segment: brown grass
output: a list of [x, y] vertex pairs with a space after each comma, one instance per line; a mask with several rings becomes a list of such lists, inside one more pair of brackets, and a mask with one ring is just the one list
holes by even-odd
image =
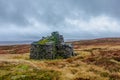
[[29, 53], [30, 49], [30, 45], [10, 45], [8, 46], [0, 46], [0, 54], [18, 54]]
[[[33, 77], [41, 78], [40, 74], [38, 74], [41, 69], [44, 73], [45, 71], [45, 74], [41, 73], [41, 74], [43, 78], [44, 76], [45, 80], [120, 80], [120, 46], [119, 40], [118, 38], [116, 44], [115, 41], [114, 39], [112, 43], [112, 40], [110, 39], [105, 41], [105, 38], [104, 40], [100, 41], [102, 40], [96, 41], [96, 40], [88, 42], [88, 45], [85, 41], [81, 42], [74, 42], [74, 51], [78, 55], [67, 59], [45, 60], [33, 60], [29, 59], [29, 51], [30, 46], [24, 46], [26, 47], [20, 46], [15, 46], [11, 48], [10, 46], [8, 47], [0, 47], [1, 54], [0, 55], [0, 75], [3, 75], [11, 73], [13, 74], [15, 73], [17, 74], [17, 72], [13, 70], [20, 70], [19, 69], [19, 67], [14, 67], [14, 69], [13, 69], [11, 65], [17, 66], [23, 65], [20, 68], [26, 69], [27, 73], [32, 73], [32, 75], [28, 74], [25, 74], [30, 76], [35, 75], [37, 75]], [[13, 51], [11, 50], [16, 51], [15, 54], [7, 53], [5, 52], [9, 51], [7, 52]], [[26, 72], [23, 71], [23, 73], [18, 73], [20, 75], [23, 77], [25, 77], [22, 75]], [[49, 75], [50, 79], [48, 78], [46, 78], [45, 79], [46, 74]], [[28, 70], [26, 66], [27, 65], [31, 67]], [[27, 77], [30, 79], [28, 80], [32, 80], [34, 79]], [[13, 75], [9, 76], [14, 78]], [[7, 80], [8, 78], [4, 79], [1, 80]], [[32, 72], [29, 71], [32, 70], [34, 71]], [[33, 70], [34, 67], [36, 70]], [[40, 79], [36, 79], [34, 80], [38, 80]], [[53, 70], [53, 75], [52, 73]], [[113, 44], [114, 42], [115, 44]], [[24, 51], [25, 49], [25, 53]], [[26, 51], [27, 49], [28, 51]]]

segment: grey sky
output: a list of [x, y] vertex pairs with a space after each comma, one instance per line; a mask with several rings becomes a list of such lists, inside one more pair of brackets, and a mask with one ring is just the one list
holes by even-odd
[[0, 41], [9, 40], [35, 40], [39, 39], [43, 36], [47, 35], [53, 31], [58, 31], [65, 36], [66, 39], [85, 39], [103, 37], [120, 37], [120, 8], [119, 10], [120, 7], [119, 2], [120, 4], [120, 0], [0, 0]]

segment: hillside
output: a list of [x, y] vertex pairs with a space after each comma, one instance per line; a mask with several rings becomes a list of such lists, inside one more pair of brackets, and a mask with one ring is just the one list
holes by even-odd
[[76, 45], [119, 45], [120, 43], [120, 38], [98, 38], [100, 39], [96, 39], [86, 40], [74, 41], [72, 42]]
[[76, 54], [76, 56], [66, 59], [47, 60], [33, 60], [29, 59], [29, 53], [30, 45], [22, 45], [4, 46], [0, 46], [0, 70], [0, 80], [120, 80], [120, 38], [100, 38], [102, 39], [84, 40], [80, 41], [76, 41], [72, 42], [74, 45], [74, 51]]
[[0, 54], [19, 54], [28, 53], [30, 49], [30, 45], [7, 45], [9, 46], [5, 45], [4, 46], [0, 46]]

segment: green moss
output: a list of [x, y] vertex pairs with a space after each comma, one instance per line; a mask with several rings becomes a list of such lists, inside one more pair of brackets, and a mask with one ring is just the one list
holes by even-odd
[[44, 39], [40, 41], [39, 40], [38, 44], [42, 44], [42, 45], [47, 43], [48, 42], [50, 41], [48, 39]]
[[53, 40], [56, 45], [58, 41], [58, 40], [56, 35], [51, 35], [53, 36], [49, 36], [42, 40], [38, 41], [38, 44], [43, 44], [41, 45], [48, 43], [46, 42], [51, 42], [52, 41], [53, 43]]

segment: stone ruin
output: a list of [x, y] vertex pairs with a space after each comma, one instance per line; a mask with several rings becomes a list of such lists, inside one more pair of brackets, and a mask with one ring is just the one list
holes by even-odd
[[54, 32], [50, 34], [52, 35], [47, 37], [42, 37], [42, 39], [36, 42], [34, 42], [31, 44], [30, 55], [30, 59], [63, 59], [68, 58], [72, 56], [74, 56], [73, 49], [73, 48], [71, 44], [66, 44], [64, 41], [64, 39], [62, 35], [61, 36], [58, 32]]

